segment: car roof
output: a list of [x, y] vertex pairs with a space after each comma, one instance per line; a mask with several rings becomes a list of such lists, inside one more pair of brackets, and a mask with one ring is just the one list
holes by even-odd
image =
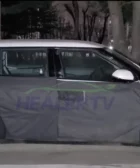
[[0, 40], [0, 47], [64, 47], [81, 48], [103, 48], [104, 46], [100, 44], [93, 42], [86, 41], [74, 40], [57, 40], [51, 39], [47, 40], [41, 39], [43, 40], [39, 39], [16, 39], [14, 40]]

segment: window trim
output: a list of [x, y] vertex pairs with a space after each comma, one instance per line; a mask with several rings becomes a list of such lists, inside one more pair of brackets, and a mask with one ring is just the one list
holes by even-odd
[[[66, 79], [64, 78], [60, 79], [62, 78], [57, 78], [58, 81], [73, 82], [80, 82], [78, 81], [83, 82], [97, 83], [113, 83], [113, 84], [117, 82], [105, 81], [98, 81], [88, 80], [74, 79]], [[134, 82], [136, 82], [135, 80]], [[119, 82], [118, 81], [118, 83], [119, 83]], [[121, 83], [121, 82], [120, 81], [120, 83]]]

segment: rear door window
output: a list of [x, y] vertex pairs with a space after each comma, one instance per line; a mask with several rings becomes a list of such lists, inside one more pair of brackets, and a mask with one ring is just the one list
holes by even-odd
[[38, 48], [40, 49], [34, 48], [36, 49], [28, 48], [14, 48], [10, 49], [3, 49], [2, 52], [2, 75], [5, 76], [43, 76], [47, 74], [48, 68], [47, 50]]

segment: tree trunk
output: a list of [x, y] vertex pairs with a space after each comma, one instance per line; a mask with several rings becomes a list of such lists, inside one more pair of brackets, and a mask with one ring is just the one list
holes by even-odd
[[127, 55], [128, 55], [128, 48], [125, 37], [125, 30], [123, 21], [123, 17], [121, 9], [120, 2], [118, 1], [108, 1], [108, 4], [111, 17], [112, 29], [114, 44], [114, 48]]
[[92, 36], [95, 24], [95, 23], [97, 16], [97, 15], [93, 13], [92, 16], [88, 16], [87, 18], [88, 24], [88, 31], [89, 41], [91, 41]]
[[140, 63], [140, 1], [133, 1], [133, 21], [132, 36], [132, 60], [133, 58], [136, 62]]
[[81, 39], [79, 31], [79, 8], [78, 1], [76, 0], [72, 0], [73, 10], [74, 10], [75, 24], [75, 39], [81, 40], [79, 39]]
[[79, 27], [79, 8], [78, 1], [76, 0], [72, 0], [72, 7], [67, 4], [64, 4], [64, 6], [67, 11], [71, 16], [73, 20], [74, 24], [74, 39], [79, 39], [80, 40], [81, 39]]
[[87, 13], [89, 8], [89, 4], [85, 10], [84, 9], [82, 10], [83, 16], [83, 38], [86, 42], [87, 38], [87, 28], [86, 23]]
[[0, 40], [1, 38], [1, 0], [0, 2]]
[[86, 34], [86, 14], [84, 10], [82, 11], [83, 13], [83, 38], [86, 42], [87, 38], [85, 37], [87, 37]]
[[130, 22], [126, 22], [126, 26], [125, 24], [126, 28], [126, 40], [129, 41], [130, 28], [129, 23]]
[[98, 42], [99, 43], [101, 44], [103, 42], [105, 35], [107, 24], [108, 19], [109, 15], [106, 15], [104, 19], [104, 23], [102, 32]]

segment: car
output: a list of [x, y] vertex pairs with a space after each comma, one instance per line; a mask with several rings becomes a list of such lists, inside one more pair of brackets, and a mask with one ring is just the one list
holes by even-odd
[[139, 137], [140, 107], [140, 98], [139, 93], [140, 87], [139, 83], [140, 79], [140, 66], [118, 51], [103, 45], [92, 42], [72, 40], [20, 40], [0, 40], [0, 51], [1, 55], [0, 60], [1, 64], [0, 69], [0, 123], [0, 139], [26, 140], [43, 141], [54, 141], [103, 142], [135, 142], [139, 141]]

